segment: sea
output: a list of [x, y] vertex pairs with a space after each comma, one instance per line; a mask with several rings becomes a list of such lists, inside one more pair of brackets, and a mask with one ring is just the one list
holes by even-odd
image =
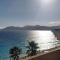
[[39, 46], [38, 50], [43, 51], [56, 47], [60, 46], [60, 40], [57, 40], [57, 38], [51, 30], [21, 30], [17, 31], [0, 31], [0, 60], [9, 60], [9, 55], [10, 57], [9, 50], [15, 46], [16, 46], [21, 49], [22, 49], [21, 55], [19, 56], [23, 57], [26, 56], [26, 52], [27, 50], [26, 46], [28, 46], [28, 42], [31, 41], [35, 41], [33, 42], [37, 43], [38, 48]]

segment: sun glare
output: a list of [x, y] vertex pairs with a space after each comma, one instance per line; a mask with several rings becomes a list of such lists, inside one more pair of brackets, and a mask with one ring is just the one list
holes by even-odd
[[53, 1], [51, 0], [42, 0], [40, 1], [44, 4], [49, 4]]
[[55, 1], [53, 0], [41, 0], [42, 5], [43, 4], [47, 4], [45, 5], [49, 4], [48, 5], [53, 3]]
[[56, 46], [52, 43], [55, 42], [57, 39], [52, 31], [30, 31], [30, 35], [28, 36], [28, 40], [31, 41], [36, 41], [34, 42], [38, 43], [38, 45], [40, 48], [39, 49], [43, 50], [51, 48]]
[[56, 0], [40, 0], [41, 7], [42, 6], [46, 7], [49, 6], [53, 6], [55, 4]]

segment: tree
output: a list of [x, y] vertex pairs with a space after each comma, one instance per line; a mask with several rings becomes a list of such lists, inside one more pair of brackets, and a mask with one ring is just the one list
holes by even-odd
[[14, 60], [19, 60], [19, 56], [21, 53], [21, 49], [19, 49], [19, 48], [15, 46], [16, 47], [14, 47], [9, 50], [10, 58], [12, 58]]
[[37, 54], [37, 49], [40, 48], [36, 45], [38, 44], [33, 41], [27, 43], [30, 44], [26, 47], [28, 48], [26, 54], [27, 52], [28, 56], [32, 56]]

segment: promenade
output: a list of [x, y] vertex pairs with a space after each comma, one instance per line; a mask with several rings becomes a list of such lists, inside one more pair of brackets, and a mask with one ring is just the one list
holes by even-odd
[[34, 56], [26, 58], [27, 59], [21, 59], [24, 60], [60, 60], [60, 47], [56, 47], [56, 48], [49, 49], [48, 51], [45, 51], [38, 54]]

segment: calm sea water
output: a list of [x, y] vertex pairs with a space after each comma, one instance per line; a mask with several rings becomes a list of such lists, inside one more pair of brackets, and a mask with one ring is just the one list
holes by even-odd
[[[13, 47], [14, 46], [19, 46], [17, 47], [22, 48], [22, 56], [25, 55], [26, 51], [26, 47], [28, 43], [28, 41], [36, 41], [34, 42], [38, 43], [39, 49], [37, 50], [45, 50], [55, 47], [60, 46], [60, 41], [58, 40], [57, 39], [52, 31], [48, 30], [50, 31], [46, 31], [42, 30], [44, 31], [40, 30], [34, 30], [30, 31], [26, 30], [27, 31], [6, 31], [2, 32], [4, 31], [0, 32], [0, 55], [2, 58], [9, 57], [9, 49]], [[3, 60], [5, 60], [4, 58]]]

